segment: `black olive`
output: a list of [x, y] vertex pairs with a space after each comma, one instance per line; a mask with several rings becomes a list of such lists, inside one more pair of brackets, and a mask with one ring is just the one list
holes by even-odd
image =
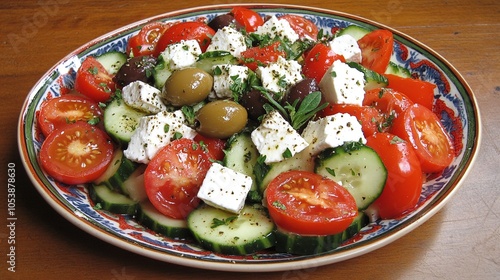
[[152, 85], [154, 82], [153, 75], [152, 77], [153, 70], [156, 64], [156, 59], [151, 56], [136, 56], [128, 59], [126, 63], [120, 68], [114, 78], [115, 83], [120, 87], [123, 87], [134, 81], [141, 81]]
[[298, 105], [305, 97], [313, 92], [318, 91], [320, 90], [315, 80], [310, 78], [306, 78], [298, 83], [291, 87], [288, 93], [284, 99], [283, 100], [285, 105], [288, 101], [289, 104], [294, 104], [295, 100], [299, 100]]
[[242, 106], [247, 110], [249, 119], [257, 120], [260, 116], [265, 114], [266, 112], [263, 106], [264, 106], [265, 103], [268, 103], [268, 101], [262, 94], [259, 90], [253, 89], [246, 93], [241, 96], [239, 101]]
[[223, 14], [215, 17], [208, 23], [208, 26], [212, 28], [213, 30], [217, 31], [218, 29], [222, 29], [223, 27], [232, 25], [237, 29], [241, 29], [242, 27], [241, 25], [236, 22], [234, 16], [231, 14]]

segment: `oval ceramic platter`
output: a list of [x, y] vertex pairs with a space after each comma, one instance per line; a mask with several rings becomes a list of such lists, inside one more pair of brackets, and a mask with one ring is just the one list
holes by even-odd
[[46, 201], [59, 213], [76, 226], [96, 237], [121, 248], [150, 258], [185, 266], [224, 271], [277, 271], [315, 267], [345, 260], [367, 253], [390, 243], [408, 233], [430, 218], [445, 204], [461, 185], [476, 156], [480, 140], [480, 120], [476, 101], [470, 88], [454, 67], [427, 46], [398, 31], [369, 20], [339, 12], [309, 7], [260, 4], [248, 5], [263, 15], [299, 14], [311, 20], [326, 32], [353, 24], [373, 29], [380, 28], [390, 29], [394, 34], [395, 42], [393, 60], [411, 70], [413, 74], [437, 85], [435, 106], [446, 128], [452, 136], [457, 148], [457, 156], [451, 165], [441, 174], [425, 183], [418, 205], [414, 211], [397, 219], [374, 222], [362, 229], [360, 233], [331, 252], [309, 256], [297, 256], [266, 251], [250, 256], [231, 256], [215, 254], [204, 250], [193, 243], [165, 238], [146, 229], [137, 223], [129, 216], [115, 215], [95, 210], [90, 202], [86, 187], [82, 185], [72, 186], [62, 185], [48, 177], [42, 170], [37, 159], [43, 137], [36, 125], [37, 111], [40, 105], [46, 98], [60, 95], [61, 89], [72, 88], [76, 70], [86, 56], [99, 54], [112, 50], [124, 51], [128, 38], [137, 33], [144, 24], [153, 21], [181, 21], [194, 20], [202, 17], [210, 20], [215, 16], [230, 11], [228, 5], [200, 7], [168, 13], [134, 23], [104, 35], [82, 46], [62, 59], [47, 72], [32, 89], [24, 103], [18, 125], [18, 145], [25, 167], [35, 187]]

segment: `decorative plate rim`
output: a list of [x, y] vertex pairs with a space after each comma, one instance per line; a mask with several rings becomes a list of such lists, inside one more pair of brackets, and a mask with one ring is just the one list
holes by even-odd
[[[435, 51], [419, 41], [393, 28], [362, 17], [342, 12], [322, 8], [298, 5], [251, 3], [245, 4], [225, 4], [211, 5], [189, 8], [168, 12], [134, 22], [100, 36], [84, 44], [67, 55], [50, 68], [36, 83], [30, 91], [22, 107], [18, 123], [18, 147], [23, 164], [32, 183], [48, 204], [67, 220], [84, 231], [106, 242], [118, 247], [149, 258], [184, 266], [223, 271], [255, 272], [280, 271], [295, 269], [303, 269], [325, 265], [346, 260], [368, 253], [391, 243], [410, 232], [425, 222], [440, 210], [451, 198], [461, 186], [476, 160], [482, 137], [481, 133], [482, 127], [479, 110], [475, 97], [470, 87], [455, 67]], [[62, 63], [90, 51], [92, 46], [103, 44], [108, 40], [120, 34], [132, 32], [144, 24], [161, 19], [180, 17], [187, 14], [200, 13], [207, 13], [218, 10], [227, 10], [235, 6], [242, 6], [274, 12], [295, 10], [300, 13], [306, 12], [319, 14], [326, 17], [336, 17], [349, 21], [354, 21], [374, 27], [387, 29], [394, 33], [400, 40], [410, 43], [415, 47], [428, 54], [442, 67], [446, 67], [470, 100], [470, 109], [475, 122], [468, 126], [468, 133], [474, 135], [473, 139], [468, 139], [459, 170], [453, 174], [454, 183], [450, 187], [431, 198], [432, 202], [420, 209], [418, 215], [413, 216], [395, 228], [386, 233], [371, 239], [369, 243], [358, 246], [347, 246], [344, 251], [311, 256], [294, 257], [270, 261], [217, 260], [191, 257], [187, 258], [181, 253], [169, 254], [141, 244], [135, 243], [120, 237], [96, 225], [87, 217], [79, 211], [71, 209], [61, 201], [60, 197], [47, 189], [46, 183], [37, 173], [36, 168], [30, 158], [31, 147], [27, 145], [26, 133], [26, 127], [35, 116], [29, 116], [28, 111], [29, 106], [37, 92], [41, 91], [48, 78]]]

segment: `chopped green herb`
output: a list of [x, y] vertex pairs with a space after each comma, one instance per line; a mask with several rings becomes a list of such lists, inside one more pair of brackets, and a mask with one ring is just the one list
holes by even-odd
[[237, 216], [231, 216], [225, 219], [221, 219], [215, 218], [212, 220], [211, 228], [215, 228], [223, 225], [227, 225], [238, 218]]

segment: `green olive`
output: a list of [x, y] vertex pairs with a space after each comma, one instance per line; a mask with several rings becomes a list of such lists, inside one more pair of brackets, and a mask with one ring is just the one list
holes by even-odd
[[228, 100], [216, 100], [218, 101], [209, 102], [198, 111], [196, 117], [198, 123], [197, 130], [200, 134], [210, 137], [225, 139], [242, 130], [245, 126], [247, 122], [248, 116], [246, 109], [236, 102]]
[[213, 85], [213, 77], [206, 72], [198, 68], [192, 67], [181, 69], [173, 72], [166, 81], [162, 93], [162, 98], [169, 104], [175, 106], [192, 105], [202, 101], [209, 95]]

